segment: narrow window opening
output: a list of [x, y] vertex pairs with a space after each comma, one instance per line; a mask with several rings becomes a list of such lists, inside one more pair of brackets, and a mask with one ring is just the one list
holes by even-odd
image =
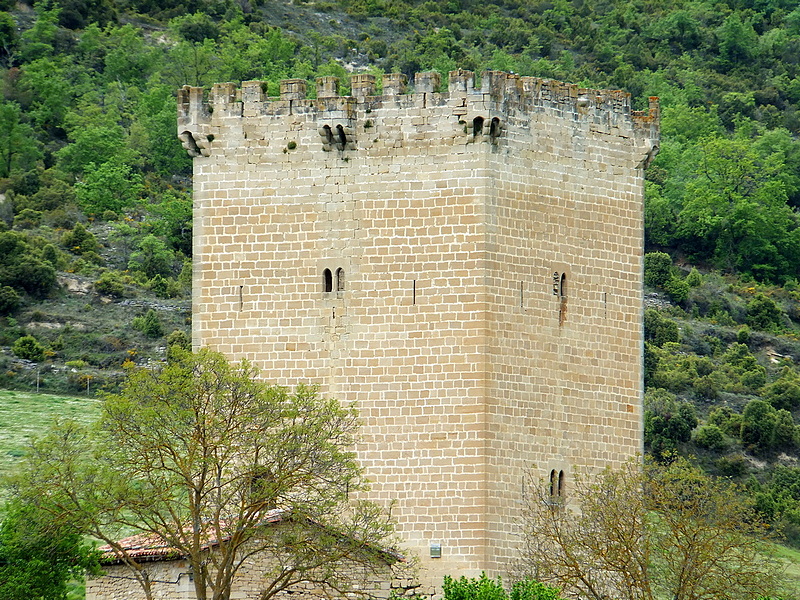
[[325, 133], [326, 143], [330, 145], [331, 143], [332, 145], [334, 140], [333, 137], [333, 133], [331, 127], [328, 125], [324, 125], [323, 129]]
[[473, 118], [473, 136], [476, 137], [482, 134], [483, 130], [484, 122], [484, 118], [480, 116]]
[[560, 298], [559, 309], [559, 326], [563, 325], [566, 319], [567, 311], [567, 283], [566, 274], [562, 272], [559, 282], [559, 288], [558, 290]]
[[490, 137], [493, 143], [497, 138], [500, 134], [500, 121], [498, 117], [491, 118], [490, 127]]
[[559, 289], [559, 294], [562, 298], [566, 297], [567, 293], [567, 285], [566, 274], [562, 273], [560, 278]]
[[339, 149], [344, 150], [346, 146], [347, 140], [346, 135], [342, 126], [343, 125], [337, 125], [336, 128], [338, 140]]
[[336, 290], [339, 292], [344, 291], [345, 287], [345, 274], [343, 268], [338, 268], [336, 271]]
[[412, 305], [416, 305], [416, 280], [412, 280]]
[[563, 470], [557, 471], [554, 469], [550, 471], [549, 482], [549, 504], [554, 507], [560, 507], [564, 505], [565, 489], [565, 475]]
[[554, 272], [553, 275], [553, 295], [559, 295], [559, 281], [560, 281], [558, 272]]
[[323, 272], [323, 290], [326, 294], [333, 291], [333, 279], [331, 270], [326, 268]]
[[607, 292], [604, 292], [603, 295], [604, 318], [607, 318]]
[[239, 311], [241, 312], [243, 309], [243, 285], [239, 285]]

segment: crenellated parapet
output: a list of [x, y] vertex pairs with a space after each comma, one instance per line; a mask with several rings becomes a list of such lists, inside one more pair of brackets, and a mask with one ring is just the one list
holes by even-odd
[[404, 74], [384, 74], [379, 89], [376, 77], [371, 74], [351, 75], [349, 96], [341, 95], [337, 77], [318, 77], [313, 94], [305, 79], [288, 79], [280, 82], [280, 97], [268, 97], [266, 82], [245, 80], [239, 87], [231, 83], [216, 83], [206, 96], [202, 88], [184, 86], [178, 93], [178, 135], [188, 153], [193, 157], [210, 156], [222, 127], [231, 128], [230, 118], [253, 122], [288, 117], [310, 123], [319, 132], [322, 150], [354, 150], [359, 147], [356, 132], [389, 116], [394, 120], [407, 118], [404, 129], [422, 126], [441, 128], [443, 134], [463, 133], [452, 138], [468, 143], [477, 139], [496, 144], [507, 129], [525, 130], [538, 115], [545, 114], [561, 119], [586, 130], [634, 139], [645, 167], [657, 151], [659, 136], [659, 107], [657, 98], [651, 98], [648, 111], [632, 111], [630, 94], [617, 90], [595, 90], [553, 80], [522, 76], [500, 71], [485, 71], [477, 87], [474, 72], [456, 69], [448, 74], [447, 91], [442, 91], [441, 76], [436, 72], [417, 73], [411, 87]]

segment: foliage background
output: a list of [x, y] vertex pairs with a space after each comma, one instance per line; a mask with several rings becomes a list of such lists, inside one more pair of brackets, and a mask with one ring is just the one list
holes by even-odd
[[345, 76], [352, 71], [413, 73], [430, 69], [496, 69], [630, 91], [635, 109], [644, 109], [651, 94], [662, 99], [662, 147], [646, 174], [646, 439], [648, 451], [660, 459], [673, 450], [694, 455], [707, 470], [745, 483], [763, 515], [785, 525], [790, 542], [800, 546], [800, 470], [798, 463], [800, 400], [800, 220], [800, 8], [794, 0], [453, 0], [129, 0], [0, 2], [0, 387], [31, 391], [39, 389], [89, 395], [118, 388], [125, 362], [143, 365], [164, 359], [168, 342], [188, 343], [191, 264], [191, 162], [174, 136], [175, 90], [185, 84], [208, 86], [217, 81], [264, 80], [274, 96], [283, 77]]

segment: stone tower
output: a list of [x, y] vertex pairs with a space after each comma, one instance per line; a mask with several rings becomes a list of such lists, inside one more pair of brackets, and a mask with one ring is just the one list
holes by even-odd
[[648, 112], [631, 111], [629, 94], [487, 71], [476, 88], [472, 72], [453, 71], [443, 93], [437, 73], [417, 74], [411, 94], [402, 75], [385, 75], [379, 94], [373, 75], [353, 75], [350, 96], [340, 96], [336, 78], [319, 78], [313, 100], [303, 80], [282, 81], [279, 98], [267, 98], [262, 81], [215, 85], [206, 100], [200, 88], [183, 87], [178, 96], [178, 135], [194, 159], [194, 249], [193, 342], [257, 364], [265, 378], [280, 384], [318, 383], [324, 393], [358, 405], [364, 426], [358, 454], [373, 484], [372, 498], [394, 508], [406, 547], [421, 558], [423, 580], [435, 586], [443, 575], [503, 574], [515, 549], [514, 520], [520, 506], [524, 470], [533, 466], [552, 483], [553, 495], [568, 493], [571, 472], [621, 463], [642, 449], [642, 313], [643, 171], [658, 148], [658, 104], [653, 98]]

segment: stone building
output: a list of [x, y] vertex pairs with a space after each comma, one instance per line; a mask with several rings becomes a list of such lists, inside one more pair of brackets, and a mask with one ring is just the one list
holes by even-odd
[[[140, 576], [145, 575], [150, 583], [152, 598], [159, 600], [193, 600], [197, 598], [192, 568], [188, 559], [162, 539], [149, 534], [140, 534], [117, 541], [120, 551], [115, 552], [110, 546], [101, 546], [103, 575], [88, 579], [86, 586], [86, 600], [144, 600], [146, 596], [140, 583], [122, 556], [121, 551], [125, 553], [127, 560], [138, 567]], [[360, 561], [341, 561], [347, 574], [347, 581], [339, 581], [353, 591], [347, 597], [354, 599], [386, 600], [413, 596], [418, 586], [412, 568], [403, 558], [388, 552], [368, 548]], [[259, 552], [244, 557], [231, 586], [230, 600], [259, 600], [266, 587], [265, 573], [272, 573], [269, 583], [275, 583], [282, 567], [271, 553]], [[305, 582], [290, 585], [273, 596], [277, 600], [318, 600], [331, 596], [332, 589]], [[218, 543], [210, 542], [204, 545], [204, 551], [210, 553], [219, 552]], [[272, 518], [266, 527], [282, 527], [281, 518]]]
[[550, 479], [553, 495], [568, 495], [572, 472], [618, 465], [642, 449], [642, 315], [643, 171], [658, 149], [658, 103], [652, 98], [647, 112], [633, 112], [629, 95], [498, 72], [485, 72], [478, 87], [471, 72], [453, 71], [443, 93], [437, 73], [417, 74], [411, 94], [402, 75], [384, 75], [380, 92], [372, 75], [353, 75], [350, 95], [340, 95], [335, 78], [319, 78], [313, 100], [303, 80], [283, 81], [278, 99], [265, 96], [265, 83], [217, 84], [206, 99], [202, 89], [186, 87], [179, 92], [178, 135], [194, 160], [194, 247], [193, 342], [257, 364], [264, 378], [289, 387], [305, 381], [319, 384], [324, 393], [358, 405], [364, 424], [358, 454], [373, 484], [371, 498], [393, 507], [407, 550], [420, 557], [426, 583], [438, 586], [443, 575], [504, 574], [516, 548], [514, 521], [520, 506], [525, 469]]

